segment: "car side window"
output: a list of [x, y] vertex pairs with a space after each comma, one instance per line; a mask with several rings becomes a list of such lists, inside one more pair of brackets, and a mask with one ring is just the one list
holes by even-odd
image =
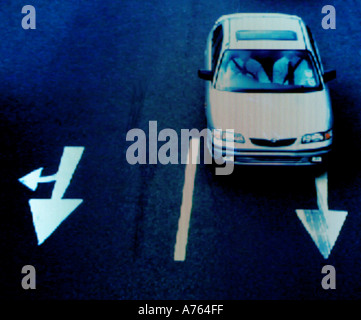
[[214, 72], [218, 61], [222, 45], [223, 36], [223, 32], [222, 25], [220, 25], [214, 30], [212, 40], [212, 71]]

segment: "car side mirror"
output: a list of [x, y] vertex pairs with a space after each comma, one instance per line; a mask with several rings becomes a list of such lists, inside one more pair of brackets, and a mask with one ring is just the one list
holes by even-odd
[[211, 81], [213, 78], [213, 71], [209, 70], [198, 70], [198, 76], [200, 79], [207, 80]]
[[323, 75], [323, 79], [325, 83], [329, 81], [334, 80], [336, 77], [336, 70], [332, 69], [334, 70], [326, 70]]

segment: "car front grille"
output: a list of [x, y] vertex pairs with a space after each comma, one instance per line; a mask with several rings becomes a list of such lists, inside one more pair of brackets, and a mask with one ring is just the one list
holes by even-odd
[[302, 157], [297, 157], [277, 156], [234, 156], [234, 161], [240, 163], [285, 163], [283, 164], [290, 163], [288, 164], [297, 163], [305, 163], [309, 162], [308, 158]]
[[296, 138], [286, 139], [278, 139], [280, 140], [274, 139], [270, 140], [266, 139], [262, 139], [250, 138], [251, 141], [254, 145], [266, 147], [280, 147], [289, 146], [293, 144], [296, 140]]

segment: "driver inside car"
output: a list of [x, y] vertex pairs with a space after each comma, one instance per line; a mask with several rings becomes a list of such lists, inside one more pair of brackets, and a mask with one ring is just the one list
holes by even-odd
[[228, 63], [225, 72], [230, 78], [233, 77], [245, 76], [258, 82], [265, 83], [270, 83], [270, 80], [263, 68], [261, 63], [251, 57], [251, 51], [242, 50], [231, 54], [228, 58]]

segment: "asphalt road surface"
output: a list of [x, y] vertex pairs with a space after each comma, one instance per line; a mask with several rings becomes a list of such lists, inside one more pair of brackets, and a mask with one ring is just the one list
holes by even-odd
[[[324, 30], [321, 25], [321, 3], [306, 0], [278, 1], [271, 0], [237, 1], [184, 0], [180, 1], [69, 1], [34, 1], [37, 20], [36, 30], [23, 30], [21, 8], [26, 4], [18, 0], [5, 0], [0, 5], [0, 117], [1, 122], [0, 147], [1, 206], [0, 235], [0, 297], [12, 299], [303, 299], [361, 299], [361, 181], [360, 148], [361, 118], [360, 71], [361, 67], [360, 26], [361, 9], [357, 0], [335, 0], [327, 2], [336, 8], [336, 30]], [[215, 20], [221, 15], [236, 12], [279, 12], [300, 15], [311, 28], [317, 41], [325, 69], [337, 68], [337, 79], [330, 83], [335, 119], [335, 151], [328, 170], [328, 201], [330, 210], [348, 211], [348, 215], [330, 256], [324, 259], [295, 213], [295, 209], [317, 209], [315, 173], [306, 169], [248, 168], [238, 167], [231, 176], [215, 176], [208, 166], [199, 164], [196, 171], [185, 261], [174, 261], [174, 255], [185, 177], [185, 165], [129, 165], [125, 153], [131, 143], [125, 140], [129, 129], [140, 128], [148, 134], [148, 121], [157, 121], [158, 129], [170, 128], [180, 133], [182, 129], [205, 128], [204, 107], [204, 82], [197, 78], [197, 69], [203, 67], [203, 54], [206, 38]], [[42, 244], [38, 245], [29, 204], [29, 199], [50, 199], [55, 183], [41, 183], [34, 192], [17, 180], [36, 169], [43, 167], [43, 177], [55, 174], [66, 146], [81, 146], [85, 149], [63, 198], [84, 200]], [[33, 265], [36, 270], [36, 290], [24, 290], [21, 285], [23, 265]], [[333, 265], [337, 273], [336, 290], [324, 290], [321, 285], [324, 265]]]

